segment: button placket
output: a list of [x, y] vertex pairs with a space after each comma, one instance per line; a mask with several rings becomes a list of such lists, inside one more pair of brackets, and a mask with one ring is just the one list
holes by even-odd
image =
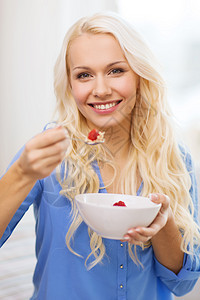
[[126, 243], [121, 243], [121, 241], [118, 245], [118, 299], [125, 299], [126, 295], [126, 286], [127, 268], [127, 258]]

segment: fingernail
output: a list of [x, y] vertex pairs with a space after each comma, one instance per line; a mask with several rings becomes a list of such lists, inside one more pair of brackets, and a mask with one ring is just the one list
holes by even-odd
[[128, 236], [124, 236], [123, 239], [126, 240], [130, 240], [130, 237]]
[[61, 127], [64, 132], [66, 138], [69, 138], [69, 135], [67, 129], [61, 126], [60, 125], [60, 129]]
[[151, 200], [157, 200], [158, 199], [158, 195], [156, 194], [149, 194], [150, 201]]
[[129, 229], [127, 232], [128, 234], [132, 234], [133, 233], [133, 229]]

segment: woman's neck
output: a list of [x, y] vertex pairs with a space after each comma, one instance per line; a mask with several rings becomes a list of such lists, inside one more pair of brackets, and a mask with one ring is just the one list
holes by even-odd
[[127, 128], [127, 124], [118, 124], [120, 125], [114, 127], [106, 128], [105, 133], [105, 146], [108, 150], [112, 156], [114, 161], [118, 161], [121, 160], [123, 161], [128, 158], [129, 150], [131, 145], [130, 132], [130, 126], [128, 127]]

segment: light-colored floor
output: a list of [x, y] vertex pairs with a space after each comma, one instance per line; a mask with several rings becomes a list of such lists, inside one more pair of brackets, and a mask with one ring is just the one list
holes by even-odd
[[[15, 230], [11, 237], [7, 242], [0, 250], [0, 300], [28, 300], [32, 294], [33, 289], [32, 282], [32, 276], [36, 260], [34, 254], [34, 221], [32, 209], [29, 210]], [[185, 300], [200, 300], [200, 279], [198, 283], [195, 287], [194, 291], [186, 296], [177, 298], [174, 299]]]

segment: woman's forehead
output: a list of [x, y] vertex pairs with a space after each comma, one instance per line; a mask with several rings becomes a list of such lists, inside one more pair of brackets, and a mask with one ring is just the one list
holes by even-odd
[[112, 35], [108, 34], [91, 34], [85, 33], [75, 39], [71, 44], [69, 50], [69, 63], [73, 66], [77, 64], [97, 62], [97, 60], [104, 62], [109, 61], [109, 64], [113, 60], [125, 60], [124, 54], [118, 42]]

